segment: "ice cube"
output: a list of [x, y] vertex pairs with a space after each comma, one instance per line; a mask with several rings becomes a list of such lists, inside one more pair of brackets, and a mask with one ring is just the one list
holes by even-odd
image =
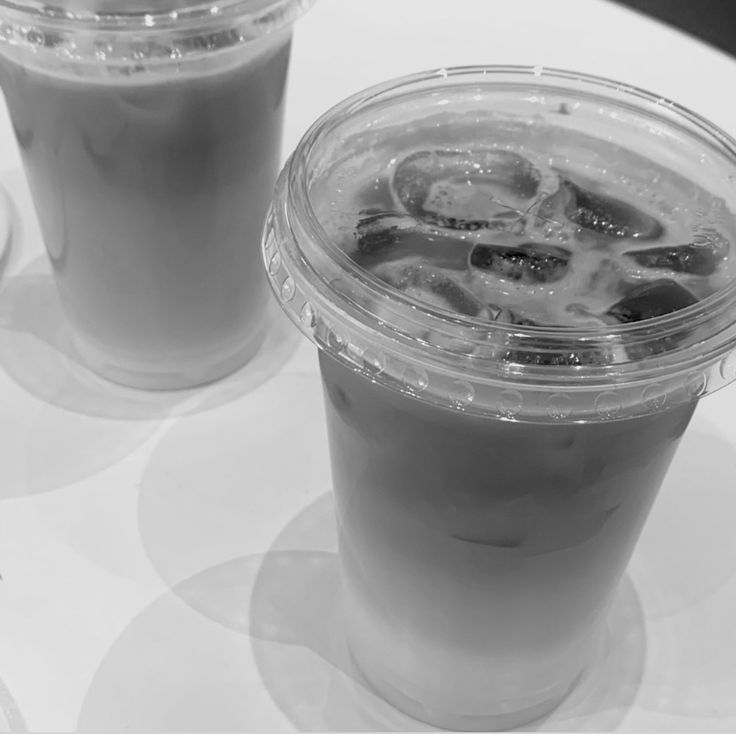
[[564, 248], [536, 243], [525, 243], [517, 246], [482, 244], [475, 245], [470, 254], [470, 263], [473, 267], [492, 272], [500, 278], [531, 284], [556, 282], [565, 276], [572, 253]]
[[443, 235], [436, 232], [421, 231], [416, 220], [412, 217], [388, 211], [363, 211], [355, 230], [355, 237], [357, 241], [357, 252], [353, 258], [358, 264], [369, 269], [382, 262], [412, 257], [435, 266], [459, 270], [466, 270], [468, 255], [473, 244], [456, 237]]
[[524, 349], [511, 348], [503, 354], [504, 361], [525, 365], [558, 366], [604, 365], [611, 362], [613, 355], [610, 349], [601, 345], [587, 345], [583, 348], [561, 348], [558, 342], [542, 338], [537, 338], [532, 341], [527, 341], [524, 345]]
[[361, 207], [365, 210], [391, 210], [394, 205], [390, 181], [386, 176], [369, 180], [359, 191], [356, 197]]
[[388, 284], [430, 306], [436, 306], [463, 315], [478, 316], [485, 312], [485, 305], [469, 291], [441, 270], [419, 263], [393, 262], [381, 264], [371, 270], [375, 275]]
[[414, 228], [414, 219], [389, 211], [363, 210], [356, 227], [355, 236], [359, 253], [366, 255], [370, 255], [388, 250], [393, 250], [402, 240], [401, 234], [403, 230], [410, 230]]
[[636, 322], [668, 314], [697, 303], [698, 299], [688, 290], [674, 281], [666, 279], [662, 279], [634, 287], [619, 301], [610, 308], [607, 313], [623, 323]]
[[712, 275], [716, 270], [724, 254], [721, 248], [714, 243], [693, 244], [689, 244], [660, 247], [642, 250], [634, 250], [624, 253], [629, 257], [635, 260], [641, 267], [650, 268], [662, 268], [677, 272], [702, 276]]
[[436, 150], [415, 152], [399, 163], [393, 175], [393, 190], [398, 201], [408, 213], [422, 221], [442, 228], [469, 231], [505, 227], [508, 221], [517, 219], [529, 206], [538, 191], [541, 175], [537, 168], [524, 157], [511, 151], [492, 149], [469, 150]]
[[[501, 350], [500, 358], [507, 362], [525, 365], [572, 366], [607, 364], [612, 360], [611, 350], [605, 346], [598, 344], [587, 345], [583, 348], [575, 348], [563, 349], [558, 342], [542, 335], [521, 335], [517, 333], [508, 335], [506, 346]], [[490, 305], [489, 310], [493, 321], [513, 325], [538, 327], [551, 325], [543, 324], [523, 316], [511, 309]]]
[[624, 238], [632, 238], [642, 240], [655, 240], [663, 234], [663, 228], [657, 219], [626, 202], [604, 194], [594, 193], [568, 180], [562, 180], [560, 191], [564, 198], [564, 215], [573, 223], [586, 230], [609, 237]]
[[507, 307], [499, 307], [494, 305], [490, 305], [489, 308], [492, 320], [498, 323], [503, 323], [515, 325], [538, 326], [538, 323], [521, 315], [512, 309]]

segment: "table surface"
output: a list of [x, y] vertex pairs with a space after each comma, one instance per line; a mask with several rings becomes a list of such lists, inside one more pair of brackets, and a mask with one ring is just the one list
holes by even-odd
[[[0, 731], [52, 730], [159, 731], [424, 730], [357, 684], [344, 657], [326, 440], [315, 352], [273, 308], [271, 334], [255, 361], [226, 380], [200, 391], [150, 395], [110, 385], [86, 372], [74, 359], [36, 226], [28, 215], [29, 202], [5, 110], [0, 117], [1, 177], [14, 202], [14, 237], [0, 293]], [[736, 391], [734, 387], [703, 400], [681, 446], [618, 595], [596, 665], [575, 694], [540, 727], [547, 730], [736, 731], [736, 537], [732, 529], [736, 515]], [[294, 44], [284, 149], [291, 150], [309, 123], [327, 107], [360, 88], [389, 77], [426, 68], [479, 63], [540, 64], [584, 70], [634, 83], [684, 103], [736, 134], [736, 108], [725, 80], [736, 78], [734, 60], [650, 19], [600, 0], [321, 0], [299, 23]]]

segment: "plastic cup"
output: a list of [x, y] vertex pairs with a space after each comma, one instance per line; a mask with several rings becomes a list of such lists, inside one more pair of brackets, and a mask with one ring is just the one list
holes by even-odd
[[[385, 699], [414, 717], [449, 729], [482, 730], [514, 728], [549, 713], [570, 692], [591, 660], [610, 605], [669, 464], [699, 399], [736, 378], [736, 294], [732, 274], [709, 296], [686, 308], [638, 322], [567, 328], [499, 322], [437, 308], [377, 278], [350, 259], [334, 232], [341, 215], [350, 226], [356, 214], [334, 205], [342, 185], [366, 167], [372, 151], [390, 141], [399, 159], [404, 151], [457, 146], [459, 127], [474, 128], [482, 141], [485, 114], [541, 130], [564, 129], [566, 139], [616, 141], [670, 171], [679, 184], [710, 195], [691, 204], [705, 209], [693, 221], [714, 223], [732, 237], [736, 142], [702, 118], [656, 95], [603, 79], [556, 70], [489, 67], [444, 70], [396, 80], [360, 93], [327, 112], [305, 135], [280, 177], [264, 237], [264, 258], [273, 288], [290, 318], [318, 347], [325, 398], [349, 645], [360, 671]], [[636, 173], [656, 194], [659, 180], [646, 167]], [[613, 356], [603, 364], [595, 355], [610, 347]]]
[[68, 0], [47, 5], [41, 2], [4, 0], [0, 1], [0, 77], [44, 239], [74, 343], [83, 362], [100, 375], [125, 385], [155, 389], [184, 388], [212, 381], [240, 367], [255, 353], [263, 336], [268, 289], [260, 262], [260, 235], [279, 164], [284, 98], [293, 23], [310, 0], [233, 0], [218, 3], [106, 1], [98, 5]]

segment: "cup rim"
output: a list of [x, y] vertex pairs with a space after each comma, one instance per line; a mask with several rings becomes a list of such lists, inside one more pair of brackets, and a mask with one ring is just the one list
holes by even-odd
[[[273, 289], [290, 315], [295, 301], [292, 291], [299, 292], [305, 303], [317, 305], [326, 322], [342, 325], [341, 339], [320, 338], [318, 328], [306, 327], [303, 318], [291, 318], [320, 348], [344, 357], [352, 340], [346, 334], [361, 335], [365, 344], [355, 349], [364, 351], [378, 332], [399, 350], [411, 349], [413, 359], [428, 374], [443, 370], [473, 388], [474, 403], [478, 385], [496, 381], [498, 386], [520, 391], [537, 389], [574, 392], [581, 398], [584, 390], [600, 392], [610, 386], [635, 386], [640, 400], [642, 390], [653, 385], [670, 395], [675, 379], [679, 390], [686, 375], [705, 386], [690, 389], [676, 400], [696, 399], [736, 379], [736, 367], [732, 355], [736, 342], [736, 280], [693, 305], [662, 316], [606, 328], [525, 326], [499, 323], [447, 312], [417, 301], [373, 276], [351, 260], [325, 232], [310, 201], [308, 190], [310, 153], [326, 135], [335, 135], [342, 119], [354, 112], [366, 109], [380, 101], [399, 99], [413, 90], [457, 87], [463, 82], [492, 85], [503, 77], [518, 82], [556, 82], [568, 85], [569, 92], [594, 91], [613, 108], [625, 100], [658, 109], [669, 124], [677, 124], [705, 148], [716, 147], [733, 162], [736, 174], [736, 141], [720, 128], [684, 106], [633, 85], [590, 74], [540, 66], [491, 65], [444, 68], [416, 73], [377, 84], [348, 97], [320, 116], [306, 132], [282, 172], [266, 231], [264, 254]], [[391, 303], [392, 317], [418, 313], [432, 321], [434, 329], [449, 338], [459, 327], [471, 333], [492, 332], [501, 340], [513, 337], [532, 344], [542, 338], [564, 351], [572, 341], [577, 351], [593, 348], [595, 339], [626, 340], [628, 344], [680, 338], [698, 326], [711, 328], [706, 339], [689, 340], [684, 347], [613, 365], [525, 365], [512, 367], [478, 354], [463, 355], [416, 343], [402, 330], [379, 327], [356, 307], [355, 299], [337, 291], [310, 259], [310, 250], [318, 249], [370, 297]], [[370, 374], [372, 379], [389, 381], [382, 367], [380, 376], [360, 357], [350, 359], [353, 367]], [[479, 403], [464, 405], [464, 409], [475, 410]], [[274, 267], [274, 256], [278, 256], [279, 268]]]
[[66, 31], [113, 31], [118, 33], [131, 32], [153, 34], [192, 27], [205, 28], [210, 25], [225, 23], [229, 20], [246, 22], [262, 34], [273, 32], [294, 21], [314, 4], [317, 0], [263, 0], [259, 3], [252, 0], [214, 0], [200, 1], [180, 10], [162, 11], [150, 11], [140, 10], [128, 12], [98, 12], [92, 9], [67, 10], [50, 5], [42, 0], [0, 0], [0, 17], [21, 20], [26, 23], [32, 23], [45, 30]]
[[153, 78], [172, 71], [201, 73], [206, 68], [232, 63], [244, 49], [257, 53], [290, 32], [294, 22], [314, 4], [316, 0], [245, 0], [207, 0], [180, 11], [149, 13], [144, 11], [103, 13], [88, 11], [70, 12], [42, 4], [43, 0], [0, 0], [0, 52], [24, 65], [59, 74], [97, 76], [125, 83], [128, 78]]

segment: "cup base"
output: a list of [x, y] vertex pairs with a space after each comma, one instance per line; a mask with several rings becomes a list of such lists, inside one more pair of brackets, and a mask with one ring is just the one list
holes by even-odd
[[367, 685], [379, 696], [395, 708], [417, 720], [438, 728], [454, 731], [504, 731], [524, 726], [545, 717], [557, 708], [574, 690], [582, 676], [582, 671], [575, 676], [570, 684], [563, 688], [553, 696], [526, 707], [495, 714], [468, 714], [457, 711], [449, 711], [427, 706], [405, 694], [383, 679], [363, 663], [358, 661], [348, 642], [348, 647], [353, 664]]
[[98, 350], [82, 343], [78, 339], [74, 339], [74, 346], [82, 363], [95, 374], [111, 382], [130, 388], [153, 391], [180, 390], [200, 387], [217, 381], [231, 374], [241, 368], [254, 357], [260, 348], [265, 337], [265, 329], [261, 329], [237, 352], [221, 360], [204, 364], [200, 361], [192, 365], [186, 365], [184, 359], [178, 365], [166, 365], [158, 368], [130, 367], [115, 364]]

